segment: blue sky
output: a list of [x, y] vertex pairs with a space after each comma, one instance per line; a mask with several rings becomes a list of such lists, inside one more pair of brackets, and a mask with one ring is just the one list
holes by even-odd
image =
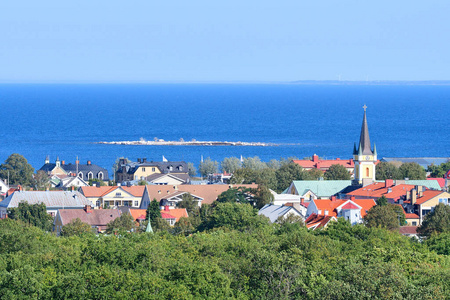
[[450, 1], [334, 1], [233, 1], [194, 0], [190, 1], [131, 1], [99, 0], [57, 1], [16, 0], [0, 2], [0, 82], [237, 82], [259, 82], [311, 80], [360, 80], [450, 80], [450, 17]]

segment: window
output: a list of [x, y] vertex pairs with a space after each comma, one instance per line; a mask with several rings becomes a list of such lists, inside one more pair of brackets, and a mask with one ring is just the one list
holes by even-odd
[[103, 173], [101, 172], [99, 172], [97, 176], [97, 178], [103, 180]]
[[318, 211], [319, 216], [322, 212], [321, 210], [318, 210]]
[[325, 210], [324, 213], [325, 216], [329, 215], [328, 214], [328, 210]]
[[89, 172], [87, 176], [89, 181], [89, 179], [93, 179], [93, 173], [91, 172]]
[[115, 197], [121, 197], [121, 192], [116, 192]]
[[145, 172], [145, 168], [143, 166], [142, 171], [143, 172]]
[[172, 168], [174, 167], [170, 166], [168, 167], [169, 171], [172, 171], [174, 169]]
[[448, 204], [448, 199], [446, 198], [439, 198], [439, 203]]
[[81, 177], [79, 178], [83, 179], [83, 173], [81, 172], [79, 172], [78, 177]]
[[100, 199], [99, 201], [98, 199], [96, 202], [96, 207], [100, 207], [101, 203]]
[[415, 221], [413, 221], [412, 224], [412, 226], [417, 226], [417, 222]]
[[366, 177], [369, 177], [369, 169], [367, 166], [366, 171]]
[[156, 169], [154, 168], [156, 167], [152, 167], [152, 172], [155, 172]]
[[137, 207], [139, 206], [139, 201], [134, 201], [134, 206]]
[[182, 171], [183, 169], [184, 168], [180, 165], [178, 168], [179, 171]]

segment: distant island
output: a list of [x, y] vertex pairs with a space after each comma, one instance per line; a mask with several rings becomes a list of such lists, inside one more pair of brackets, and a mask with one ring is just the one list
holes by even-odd
[[198, 141], [194, 139], [190, 141], [184, 141], [182, 138], [178, 141], [166, 141], [162, 139], [158, 139], [156, 138], [152, 141], [148, 141], [142, 138], [138, 141], [113, 141], [109, 142], [103, 141], [98, 142], [98, 144], [103, 144], [126, 145], [139, 145], [162, 146], [279, 146], [279, 144], [272, 143], [254, 142], [243, 142], [239, 141], [235, 142], [223, 141]]
[[315, 84], [320, 85], [324, 84], [329, 85], [450, 85], [450, 80], [431, 80], [413, 81], [391, 80], [362, 80], [358, 81], [344, 80], [299, 80], [297, 81], [293, 81], [289, 83], [294, 84], [301, 84], [308, 85]]

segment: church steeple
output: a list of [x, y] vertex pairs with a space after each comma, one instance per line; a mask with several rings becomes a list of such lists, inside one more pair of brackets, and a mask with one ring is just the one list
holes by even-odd
[[358, 152], [363, 154], [361, 155], [373, 155], [371, 148], [369, 133], [368, 128], [366, 114], [366, 110], [367, 106], [365, 105], [362, 107], [364, 108], [364, 112], [363, 121], [361, 129], [360, 140]]

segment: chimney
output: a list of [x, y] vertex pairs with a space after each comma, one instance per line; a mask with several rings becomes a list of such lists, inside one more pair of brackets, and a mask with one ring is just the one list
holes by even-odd
[[294, 207], [293, 206], [295, 205], [292, 203], [285, 203], [284, 206]]
[[61, 162], [61, 165], [65, 166], [63, 165], [65, 165], [65, 161], [63, 159]]
[[143, 163], [147, 162], [147, 158], [143, 158], [142, 161]]
[[411, 204], [414, 205], [416, 203], [417, 199], [417, 193], [416, 189], [412, 189], [411, 192]]
[[164, 207], [164, 211], [168, 212], [169, 210], [169, 205], [165, 205]]
[[350, 200], [353, 201], [355, 201], [355, 196], [351, 196]]
[[89, 159], [87, 162], [87, 165], [91, 165], [91, 161]]
[[412, 192], [408, 191], [406, 193], [406, 200], [410, 200], [411, 198], [411, 193]]
[[85, 205], [85, 212], [87, 213], [91, 213], [92, 211], [92, 209], [90, 205]]
[[304, 198], [302, 196], [300, 199], [300, 203], [303, 204], [304, 202]]
[[386, 188], [390, 187], [394, 185], [394, 180], [392, 179], [386, 179], [385, 182], [385, 186]]
[[74, 192], [74, 186], [71, 186], [71, 191]]
[[336, 196], [331, 196], [331, 201], [334, 202], [336, 201]]
[[318, 162], [319, 158], [318, 155], [314, 154], [313, 157], [313, 162]]
[[141, 163], [141, 158], [139, 158], [137, 159], [138, 163]]
[[336, 158], [337, 161], [340, 161], [340, 158]]

